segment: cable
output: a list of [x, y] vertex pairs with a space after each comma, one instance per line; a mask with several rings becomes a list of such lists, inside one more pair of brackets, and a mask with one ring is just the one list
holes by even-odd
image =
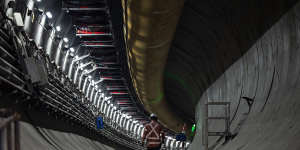
[[9, 40], [9, 37], [7, 33], [5, 33], [5, 30], [1, 28], [0, 27], [0, 32], [1, 38], [2, 36], [5, 40]]

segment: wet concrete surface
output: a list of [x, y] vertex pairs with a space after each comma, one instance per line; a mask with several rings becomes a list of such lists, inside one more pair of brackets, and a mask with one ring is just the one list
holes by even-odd
[[[202, 134], [203, 104], [207, 101], [227, 101], [231, 102], [231, 132], [236, 135], [225, 144], [223, 138], [216, 144], [218, 137], [209, 137], [209, 146], [214, 146], [216, 149], [223, 150], [300, 150], [300, 103], [299, 99], [300, 95], [300, 36], [300, 5], [299, 3], [286, 14], [269, 30], [237, 61], [227, 69], [224, 74], [208, 88], [202, 96], [197, 105], [195, 117], [197, 121], [197, 129], [195, 138], [189, 150], [199, 150], [203, 149], [202, 142]], [[209, 130], [219, 130], [224, 128], [224, 123], [209, 121]], [[209, 116], [223, 116], [222, 110], [218, 108], [209, 109]], [[253, 104], [248, 104], [246, 100], [242, 96], [253, 100]]]

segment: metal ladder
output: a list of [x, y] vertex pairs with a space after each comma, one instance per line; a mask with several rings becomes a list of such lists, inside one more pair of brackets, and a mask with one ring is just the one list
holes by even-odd
[[[230, 136], [230, 102], [207, 102], [204, 106], [204, 111], [203, 109], [204, 115], [203, 121], [202, 136], [202, 145], [204, 146], [205, 150], [208, 150], [208, 137], [211, 136]], [[225, 120], [225, 131], [221, 132], [216, 132], [218, 131], [212, 132], [210, 132], [208, 128], [208, 120]], [[208, 108], [210, 105], [219, 106], [224, 106], [224, 112], [225, 116], [220, 117], [212, 116], [208, 116]]]

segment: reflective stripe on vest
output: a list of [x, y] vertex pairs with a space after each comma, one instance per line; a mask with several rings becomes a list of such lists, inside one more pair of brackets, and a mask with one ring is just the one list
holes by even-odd
[[[159, 134], [157, 133], [156, 128], [160, 125], [156, 123], [157, 124], [153, 127], [152, 123], [150, 123], [151, 130], [150, 131], [146, 136], [146, 139], [153, 140], [159, 140], [160, 138]], [[153, 133], [154, 133], [156, 137], [148, 137]]]
[[150, 141], [149, 143], [148, 141], [148, 145], [160, 145], [161, 144], [160, 140], [159, 142], [154, 142]]

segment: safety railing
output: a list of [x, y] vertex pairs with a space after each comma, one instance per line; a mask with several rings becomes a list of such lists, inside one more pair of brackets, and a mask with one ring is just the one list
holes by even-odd
[[[80, 100], [84, 94], [74, 87], [75, 88], [68, 87], [60, 81], [63, 74], [58, 74], [53, 72], [61, 72], [50, 62], [48, 60], [42, 49], [38, 49], [26, 35], [17, 43], [12, 43], [12, 37], [19, 37], [16, 35], [21, 35], [15, 32], [12, 24], [8, 21], [7, 21], [4, 28], [0, 28], [0, 76], [0, 80], [10, 86], [17, 93], [21, 93], [25, 98], [17, 103], [21, 103], [25, 100], [31, 99], [32, 97], [39, 98], [36, 106], [29, 106], [32, 107], [41, 107], [39, 106], [47, 107], [46, 111], [50, 111], [57, 114], [57, 117], [61, 117], [61, 119], [66, 119], [74, 121], [87, 128], [89, 128], [113, 141], [130, 148], [135, 149], [143, 149], [143, 147], [138, 144], [138, 140], [126, 134], [126, 130], [119, 126], [118, 128], [124, 132], [119, 133], [110, 117], [106, 119], [104, 129], [102, 130], [96, 130], [95, 121], [96, 116], [88, 106]], [[21, 58], [31, 57], [37, 60], [42, 60], [47, 64], [45, 64], [47, 71], [47, 78], [48, 82], [46, 86], [42, 86], [34, 89], [32, 87], [37, 85], [33, 85], [28, 82], [28, 75], [23, 71], [26, 70], [21, 64], [20, 66]], [[11, 130], [10, 127], [11, 123], [18, 127], [18, 123], [14, 121], [14, 118], [10, 117], [4, 119], [1, 118], [1, 131]], [[3, 145], [7, 145], [8, 150], [11, 150], [11, 141], [12, 140], [7, 140], [7, 144], [2, 144]], [[25, 44], [21, 47], [25, 47], [28, 49], [18, 49], [20, 43]], [[6, 132], [9, 139], [11, 139], [11, 132]], [[70, 82], [68, 78], [64, 82]], [[31, 42], [31, 45], [25, 45]], [[27, 54], [20, 57], [19, 56], [23, 54]], [[15, 129], [19, 131], [19, 128]], [[34, 54], [34, 56], [29, 54]]]
[[[107, 138], [133, 149], [144, 149], [140, 142], [141, 136], [129, 129], [129, 130], [122, 126], [111, 118], [104, 116], [106, 115], [101, 114], [104, 118], [104, 130], [97, 130], [95, 124], [98, 113], [93, 112], [89, 107], [89, 101], [86, 97], [83, 103], [82, 99], [84, 98], [84, 94], [70, 81], [72, 79], [66, 78], [62, 83], [62, 78], [67, 76], [52, 63], [50, 61], [44, 50], [37, 47], [33, 41], [27, 37], [25, 33], [19, 29], [15, 30], [14, 26], [11, 21], [7, 21], [0, 30], [0, 81], [4, 82], [14, 89], [24, 97], [20, 103], [33, 97], [38, 98], [37, 104], [36, 108], [46, 104], [47, 111], [58, 114], [57, 117], [61, 117], [61, 119], [66, 119], [71, 120], [87, 128], [91, 128], [97, 133], [107, 137]], [[26, 67], [23, 63], [25, 62], [24, 58], [30, 58], [34, 60], [38, 60], [41, 62], [45, 62], [45, 68], [47, 71], [47, 84], [42, 86], [30, 83], [30, 77], [26, 71]], [[13, 120], [16, 118], [8, 118], [1, 120], [1, 123], [8, 121], [8, 123], [3, 124], [3, 129], [9, 128], [10, 124], [14, 124], [16, 133], [20, 132], [19, 131], [18, 123]], [[169, 142], [169, 144], [165, 143], [167, 149], [170, 148], [174, 148], [178, 147], [178, 142]], [[11, 144], [7, 143], [9, 148]], [[15, 148], [19, 148], [18, 144]], [[17, 134], [15, 137], [19, 137]]]

